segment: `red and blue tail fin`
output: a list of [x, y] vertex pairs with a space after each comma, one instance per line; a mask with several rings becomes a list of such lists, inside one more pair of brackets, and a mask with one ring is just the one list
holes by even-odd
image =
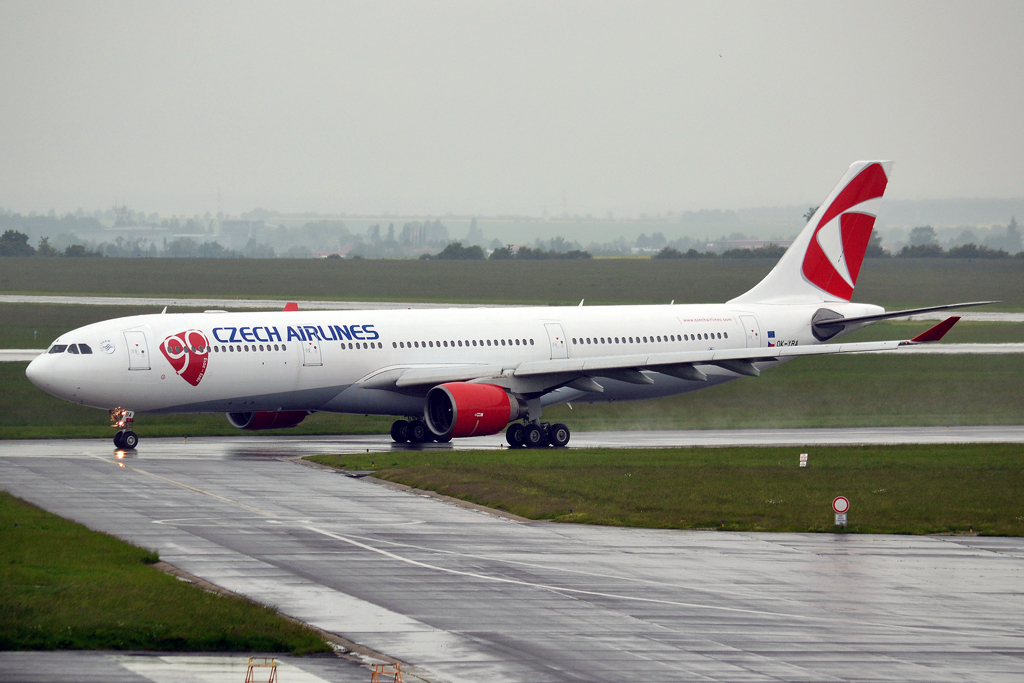
[[756, 286], [730, 303], [804, 303], [850, 301], [877, 216], [878, 205], [886, 188], [892, 161], [858, 161], [852, 165], [771, 272]]

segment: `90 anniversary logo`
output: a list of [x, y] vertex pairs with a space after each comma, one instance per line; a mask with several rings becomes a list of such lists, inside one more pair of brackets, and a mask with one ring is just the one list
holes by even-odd
[[197, 386], [201, 381], [207, 368], [209, 360], [209, 340], [200, 330], [192, 329], [167, 337], [160, 345], [160, 350], [179, 376], [193, 386]]

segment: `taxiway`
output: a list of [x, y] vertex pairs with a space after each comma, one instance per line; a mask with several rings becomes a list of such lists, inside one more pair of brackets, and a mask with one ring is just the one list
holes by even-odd
[[[825, 681], [1017, 681], [1024, 675], [1024, 538], [930, 537], [649, 530], [522, 522], [300, 464], [291, 456], [339, 449], [338, 438], [148, 440], [131, 457], [121, 458], [99, 441], [0, 442], [0, 481], [5, 489], [58, 514], [158, 551], [163, 560], [227, 589], [279, 607], [285, 613], [416, 666], [425, 679], [441, 681], [805, 680]], [[1022, 441], [1024, 428], [991, 428]], [[378, 438], [358, 443], [388, 451]], [[983, 439], [981, 430], [958, 438]], [[636, 446], [640, 433], [623, 434]], [[862, 430], [855, 443], [871, 436]]]

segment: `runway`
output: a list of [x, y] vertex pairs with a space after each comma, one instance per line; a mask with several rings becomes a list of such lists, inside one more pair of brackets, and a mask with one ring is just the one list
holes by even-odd
[[[42, 295], [0, 294], [0, 303], [72, 304], [77, 305], [178, 307], [207, 309], [211, 308], [280, 309], [289, 299], [196, 298]], [[420, 309], [497, 307], [515, 307], [508, 304], [476, 304], [433, 302], [429, 303], [412, 302], [347, 301], [341, 300], [296, 300], [301, 309], [320, 310], [386, 310], [411, 308]], [[963, 321], [996, 322], [1024, 322], [1024, 312], [938, 311], [905, 318], [913, 320], [943, 320], [952, 315], [960, 316]]]
[[47, 295], [22, 295], [0, 294], [0, 303], [19, 303], [112, 306], [141, 306], [216, 309], [238, 308], [245, 309], [282, 309], [287, 301], [297, 301], [301, 309], [314, 310], [388, 310], [414, 308], [418, 309], [504, 307], [499, 304], [437, 303], [322, 300], [211, 298], [141, 297]]
[[[349, 447], [386, 448], [380, 438], [258, 438], [248, 439], [144, 439], [138, 453], [119, 461], [108, 444], [95, 441], [0, 442], [0, 480], [4, 489], [56, 513], [158, 551], [163, 560], [225, 588], [277, 606], [283, 612], [414, 665], [425, 680], [519, 682], [661, 680], [734, 681], [1017, 681], [1024, 675], [1024, 594], [1020, 590], [1024, 559], [1024, 538], [930, 537], [647, 530], [516, 521], [297, 463], [291, 456]], [[894, 430], [862, 431], [833, 438], [893, 439]], [[858, 430], [791, 430], [814, 440]], [[983, 440], [982, 430], [950, 429], [951, 438]], [[1024, 428], [995, 428], [1003, 437], [1024, 440]], [[926, 428], [911, 439], [942, 439], [942, 429]], [[654, 437], [668, 443], [695, 433], [676, 432]], [[765, 430], [751, 430], [737, 439], [768, 438]], [[774, 438], [780, 443], [798, 437], [785, 429]], [[355, 680], [322, 671], [323, 680]], [[620, 436], [638, 444], [638, 432]]]
[[[988, 426], [755, 429], [634, 431], [577, 431], [572, 434], [569, 448], [652, 448], [752, 446], [811, 446], [1000, 443], [1024, 443], [1024, 425], [994, 425]], [[242, 460], [252, 458], [295, 458], [316, 454], [408, 451], [413, 450], [495, 450], [508, 448], [503, 434], [459, 439], [445, 444], [395, 444], [388, 435], [266, 436], [243, 434], [221, 437], [147, 438], [143, 431], [138, 452], [139, 458]], [[73, 458], [109, 458], [112, 451], [110, 439], [56, 439], [49, 440], [0, 441], [0, 456], [7, 459], [38, 458], [42, 452], [50, 457]]]

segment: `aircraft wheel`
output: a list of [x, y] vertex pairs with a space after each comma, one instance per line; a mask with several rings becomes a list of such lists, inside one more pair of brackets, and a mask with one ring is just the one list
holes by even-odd
[[543, 432], [539, 426], [531, 423], [523, 428], [523, 440], [525, 447], [532, 448], [542, 447], [544, 444], [544, 437]]
[[123, 437], [125, 433], [121, 431], [117, 431], [114, 435], [113, 440], [114, 445], [116, 449], [120, 449], [124, 448]]
[[408, 424], [408, 440], [414, 443], [422, 443], [431, 439], [432, 436], [424, 422], [420, 420], [415, 420]]
[[523, 433], [524, 431], [523, 425], [518, 423], [514, 423], [509, 425], [506, 431], [506, 440], [510, 447], [515, 448], [520, 448], [524, 447]]
[[394, 422], [391, 427], [391, 436], [394, 441], [398, 443], [403, 443], [409, 440], [408, 432], [409, 428], [409, 423], [405, 420], [400, 419]]
[[122, 442], [124, 448], [130, 450], [134, 449], [137, 445], [138, 441], [138, 437], [135, 432], [130, 430], [123, 433]]
[[549, 427], [549, 441], [550, 445], [556, 448], [562, 448], [566, 446], [570, 438], [570, 430], [566, 425], [559, 423]]

